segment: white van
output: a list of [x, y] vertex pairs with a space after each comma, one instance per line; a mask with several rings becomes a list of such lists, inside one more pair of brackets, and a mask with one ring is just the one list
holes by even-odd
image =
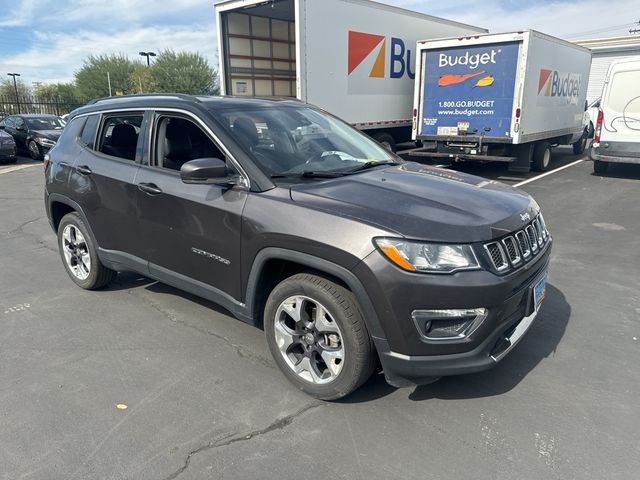
[[594, 162], [594, 173], [605, 173], [610, 163], [629, 163], [640, 164], [640, 59], [628, 59], [615, 62], [610, 65], [603, 89], [590, 157]]

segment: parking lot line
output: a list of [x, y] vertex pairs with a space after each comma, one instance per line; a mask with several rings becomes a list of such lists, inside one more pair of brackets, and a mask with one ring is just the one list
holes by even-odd
[[542, 178], [553, 174], [563, 170], [580, 163], [585, 160], [581, 159], [553, 170], [523, 181], [515, 184], [514, 183], [513, 187], [519, 187], [537, 180]]
[[18, 165], [10, 167], [8, 167], [4, 169], [0, 169], [0, 175], [32, 167], [39, 165], [40, 164], [21, 164], [23, 165]]

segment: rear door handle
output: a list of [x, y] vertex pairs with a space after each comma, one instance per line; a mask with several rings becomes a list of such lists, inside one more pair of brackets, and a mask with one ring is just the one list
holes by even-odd
[[89, 175], [93, 172], [92, 171], [88, 166], [84, 165], [79, 165], [81, 166], [76, 166], [75, 169], [77, 171], [81, 174], [84, 175]]
[[162, 193], [162, 191], [158, 186], [153, 183], [140, 183], [137, 188], [141, 191], [146, 193], [150, 195], [157, 195]]

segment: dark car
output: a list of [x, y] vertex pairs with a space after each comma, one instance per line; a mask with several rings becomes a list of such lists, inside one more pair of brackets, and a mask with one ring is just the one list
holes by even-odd
[[16, 152], [16, 145], [13, 137], [9, 134], [5, 132], [0, 124], [0, 161], [7, 163], [14, 163], [17, 161]]
[[544, 296], [551, 241], [538, 205], [528, 194], [505, 185], [466, 174], [403, 161], [366, 136], [320, 109], [292, 100], [150, 95], [100, 100], [74, 111], [58, 143], [45, 160], [47, 214], [58, 239], [63, 264], [72, 280], [83, 289], [98, 289], [114, 279], [117, 271], [131, 270], [219, 303], [239, 319], [263, 327], [276, 364], [297, 387], [318, 398], [335, 399], [346, 395], [365, 382], [380, 364], [390, 385], [401, 386], [429, 383], [441, 376], [483, 371], [503, 359], [532, 324]]
[[0, 122], [0, 126], [4, 126], [6, 132], [12, 135], [19, 150], [27, 152], [33, 160], [42, 159], [44, 154], [48, 152], [56, 143], [61, 134], [65, 124], [59, 117], [52, 115], [26, 114], [22, 115], [12, 115], [5, 118]]

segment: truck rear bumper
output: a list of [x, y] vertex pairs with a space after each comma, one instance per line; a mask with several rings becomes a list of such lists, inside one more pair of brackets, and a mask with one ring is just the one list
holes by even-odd
[[409, 156], [416, 157], [445, 158], [458, 161], [488, 161], [509, 162], [513, 162], [517, 159], [516, 157], [502, 156], [495, 156], [479, 154], [458, 154], [450, 153], [432, 152], [421, 150], [414, 150], [409, 152]]
[[594, 143], [589, 152], [589, 160], [617, 163], [640, 164], [640, 143], [621, 142], [609, 143]]

